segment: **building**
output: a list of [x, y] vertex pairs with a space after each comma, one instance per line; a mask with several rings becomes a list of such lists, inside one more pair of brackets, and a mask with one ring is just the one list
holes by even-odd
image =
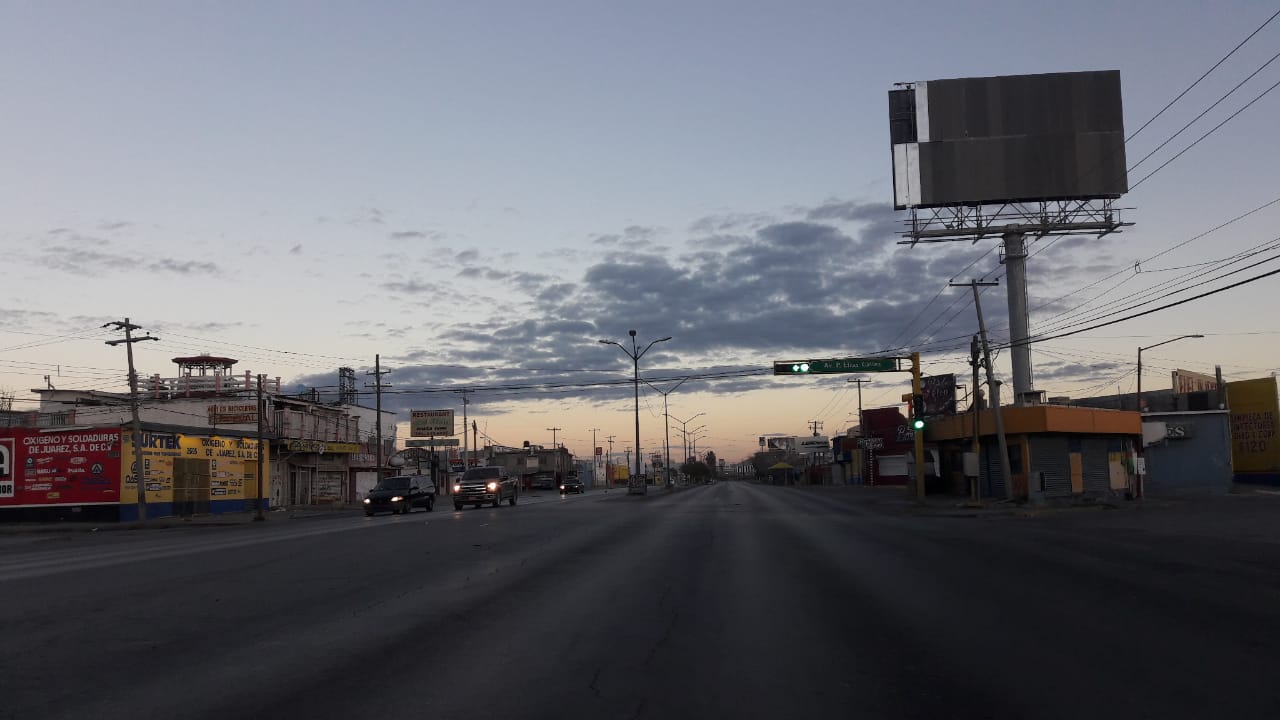
[[[210, 477], [216, 482], [226, 480], [233, 487], [256, 487], [256, 450], [259, 433], [264, 443], [264, 498], [272, 505], [352, 503], [378, 479], [376, 410], [348, 402], [323, 404], [314, 396], [298, 397], [281, 394], [279, 378], [259, 379], [251, 373], [233, 374], [234, 358], [203, 356], [173, 358], [179, 369], [176, 377], [149, 376], [139, 388], [139, 418], [144, 432], [155, 435], [157, 446], [144, 437], [144, 455], [155, 454], [156, 472], [169, 472], [171, 450], [199, 457], [207, 449], [214, 451]], [[40, 410], [26, 415], [24, 425], [47, 430], [125, 428], [124, 451], [129, 453], [130, 403], [127, 394], [45, 388], [32, 390], [40, 396]], [[157, 511], [226, 512], [244, 508], [245, 494], [229, 495], [212, 486], [207, 504], [190, 504], [173, 493], [190, 473], [177, 469], [178, 477], [159, 476], [147, 487], [157, 486]], [[388, 462], [394, 451], [396, 432], [395, 413], [382, 411], [382, 474], [393, 471]], [[226, 463], [249, 451], [248, 444], [254, 446], [254, 467], [231, 478]], [[122, 497], [136, 491], [136, 486], [123, 488]], [[259, 392], [264, 410], [259, 426]], [[119, 482], [131, 484], [126, 471]]]
[[[979, 482], [981, 496], [995, 498], [1051, 498], [1132, 496], [1139, 492], [1136, 469], [1142, 437], [1141, 418], [1137, 412], [1051, 405], [1004, 406], [1000, 409], [1005, 430], [1011, 478], [1004, 477], [997, 438], [994, 410], [988, 409], [976, 414], [980, 439]], [[937, 447], [941, 455], [942, 476], [952, 490], [966, 487], [964, 457], [973, 447], [975, 413], [967, 412], [930, 421], [925, 429], [927, 441]]]

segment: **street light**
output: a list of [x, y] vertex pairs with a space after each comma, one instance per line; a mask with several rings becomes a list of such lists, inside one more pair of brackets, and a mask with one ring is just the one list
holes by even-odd
[[[682, 465], [688, 458], [688, 433], [687, 424], [698, 417], [707, 414], [704, 412], [700, 412], [683, 421], [674, 415], [669, 415], [670, 418], [675, 420], [681, 424], [682, 428], [682, 436], [684, 439], [684, 456], [682, 460]], [[697, 430], [695, 427], [695, 433]]]
[[1203, 334], [1192, 334], [1177, 337], [1148, 346], [1138, 348], [1137, 371], [1137, 412], [1142, 413], [1142, 351], [1151, 349], [1174, 342], [1179, 340], [1193, 338], [1204, 338]]
[[665, 459], [664, 463], [665, 483], [670, 484], [671, 473], [670, 466], [669, 421], [669, 417], [667, 412], [668, 406], [668, 395], [675, 391], [678, 387], [690, 378], [685, 377], [668, 390], [664, 392], [646, 380], [644, 382], [662, 395], [664, 403], [664, 445]]
[[[1151, 349], [1183, 339], [1194, 338], [1204, 338], [1201, 334], [1179, 336], [1150, 346], [1138, 347], [1137, 382], [1137, 410], [1141, 415], [1142, 411], [1142, 351]], [[1142, 499], [1145, 495], [1144, 472], [1138, 472], [1134, 496]], [[1143, 440], [1139, 439], [1137, 455], [1140, 459], [1143, 455]]]
[[[671, 340], [671, 335], [651, 342], [642, 350], [638, 349], [635, 330], [629, 330], [629, 335], [631, 339], [631, 348], [630, 352], [623, 345], [614, 341], [602, 339], [597, 342], [604, 344], [609, 344], [617, 346], [629, 357], [633, 360], [634, 409], [635, 427], [635, 446], [637, 450], [636, 465], [636, 476], [640, 476], [641, 459], [639, 450], [640, 446], [639, 399], [639, 387], [638, 362], [655, 344]], [[641, 484], [642, 494], [645, 486]]]

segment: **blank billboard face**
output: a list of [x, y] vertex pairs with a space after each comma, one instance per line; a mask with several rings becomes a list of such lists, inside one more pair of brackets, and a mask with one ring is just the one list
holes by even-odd
[[916, 83], [913, 88], [889, 91], [889, 102], [895, 200], [897, 209], [1024, 201], [1117, 198], [1128, 190], [1119, 71], [1084, 72], [939, 80]]

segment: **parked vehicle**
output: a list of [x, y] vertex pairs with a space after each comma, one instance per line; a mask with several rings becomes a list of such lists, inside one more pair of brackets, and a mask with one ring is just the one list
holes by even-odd
[[465, 504], [472, 504], [476, 507], [491, 503], [493, 507], [498, 507], [505, 498], [513, 507], [517, 502], [519, 490], [517, 481], [506, 473], [505, 469], [499, 466], [488, 466], [468, 469], [452, 487], [455, 510], [462, 510]]
[[585, 492], [585, 487], [582, 481], [575, 475], [570, 475], [563, 480], [559, 486], [560, 492], [563, 496], [569, 493], [576, 493], [580, 494]]
[[433, 510], [435, 497], [435, 489], [430, 477], [421, 475], [407, 475], [380, 479], [376, 486], [369, 491], [363, 502], [366, 516], [371, 516], [380, 511], [389, 511], [394, 514], [409, 513], [413, 507], [424, 507], [429, 511]]
[[531, 489], [544, 489], [548, 490], [555, 489], [557, 485], [554, 471], [539, 471], [532, 474], [529, 485]]

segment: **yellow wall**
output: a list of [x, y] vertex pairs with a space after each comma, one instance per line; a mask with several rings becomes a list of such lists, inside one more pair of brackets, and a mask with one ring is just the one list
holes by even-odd
[[[257, 441], [250, 439], [143, 432], [144, 481], [147, 486], [146, 501], [159, 503], [174, 502], [174, 459], [185, 458], [210, 461], [210, 493], [207, 499], [214, 501], [239, 500], [256, 497]], [[122, 458], [121, 497], [123, 502], [132, 502], [137, 498], [133, 470], [134, 450], [131, 432], [125, 427]], [[264, 448], [263, 498], [270, 497], [269, 451]]]
[[1280, 411], [1278, 407], [1277, 386], [1275, 378], [1266, 378], [1226, 383], [1232, 443], [1232, 463], [1234, 472], [1251, 473], [1269, 473], [1280, 472], [1280, 444], [1277, 440], [1277, 421]]

